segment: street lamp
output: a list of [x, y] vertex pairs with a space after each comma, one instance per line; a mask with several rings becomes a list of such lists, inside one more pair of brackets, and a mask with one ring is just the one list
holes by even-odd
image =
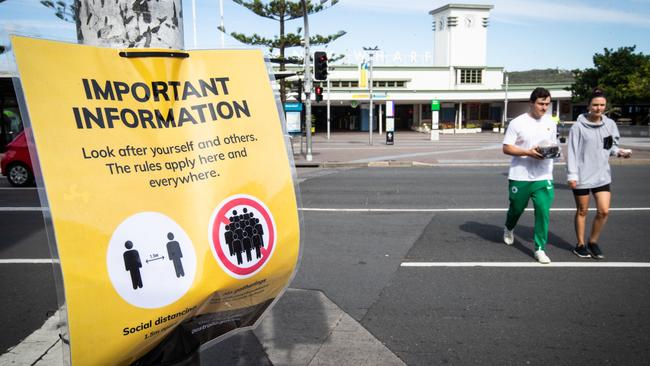
[[505, 90], [504, 109], [501, 130], [498, 132], [504, 132], [507, 123], [508, 103], [508, 89], [509, 79], [507, 71], [505, 74]]
[[[331, 85], [330, 81], [331, 77], [328, 77], [327, 80], [327, 139], [329, 142], [330, 138], [330, 110], [331, 106], [330, 99], [330, 89]], [[328, 76], [330, 72], [330, 70], [334, 70], [334, 68], [328, 66]]]
[[312, 161], [312, 146], [311, 123], [311, 91], [312, 85], [310, 65], [311, 64], [310, 45], [308, 19], [308, 13], [306, 0], [301, 0], [303, 12], [304, 28], [304, 72], [305, 82], [304, 86], [305, 98], [305, 112], [306, 140], [307, 147], [306, 156], [306, 161]]
[[372, 135], [373, 129], [373, 80], [372, 76], [373, 68], [373, 60], [374, 52], [379, 50], [378, 45], [373, 48], [369, 47], [363, 47], [364, 51], [368, 52], [369, 56], [369, 116], [369, 145], [373, 145], [373, 139]]

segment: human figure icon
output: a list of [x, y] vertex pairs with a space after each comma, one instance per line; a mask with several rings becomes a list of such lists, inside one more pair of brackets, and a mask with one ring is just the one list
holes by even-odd
[[242, 241], [243, 247], [246, 253], [246, 258], [247, 262], [253, 261], [252, 260], [252, 251], [253, 247], [251, 239], [246, 231], [243, 232], [243, 237]]
[[133, 289], [135, 290], [143, 287], [142, 279], [140, 271], [142, 265], [139, 254], [137, 250], [133, 249], [133, 244], [130, 240], [125, 242], [125, 247], [127, 250], [123, 253], [123, 257], [125, 265], [125, 270], [130, 273]]
[[243, 262], [242, 254], [243, 250], [242, 243], [238, 234], [233, 234], [233, 249], [236, 255], [237, 261], [237, 262], [240, 266]]
[[254, 227], [257, 232], [258, 235], [260, 236], [261, 246], [264, 247], [264, 243], [263, 239], [264, 231], [262, 224], [260, 224], [260, 220], [257, 218], [255, 218], [254, 221]]
[[230, 256], [234, 255], [233, 244], [233, 232], [230, 228], [234, 228], [234, 225], [225, 225], [225, 230], [224, 237], [229, 250], [229, 254]]
[[244, 229], [248, 234], [249, 238], [253, 236], [254, 227], [252, 221], [247, 219], [245, 222], [246, 222]]
[[256, 257], [257, 259], [261, 258], [261, 257], [262, 237], [259, 235], [256, 229], [253, 229], [253, 234], [252, 238], [253, 246], [255, 249], [256, 253]]
[[243, 236], [243, 229], [240, 222], [237, 222], [236, 224], [235, 222], [234, 233], [237, 234], [239, 239], [242, 240]]
[[166, 244], [168, 256], [173, 263], [177, 278], [183, 277], [185, 275], [181, 259], [183, 256], [180, 246], [179, 242], [174, 240], [174, 235], [170, 231], [167, 235], [167, 237], [170, 241]]

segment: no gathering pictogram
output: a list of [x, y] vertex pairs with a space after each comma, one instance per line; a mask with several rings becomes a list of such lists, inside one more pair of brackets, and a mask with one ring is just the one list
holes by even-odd
[[223, 270], [233, 277], [242, 279], [253, 275], [260, 271], [269, 260], [275, 250], [276, 228], [271, 212], [261, 200], [249, 195], [235, 195], [225, 199], [216, 207], [210, 220], [209, 235], [213, 255]]

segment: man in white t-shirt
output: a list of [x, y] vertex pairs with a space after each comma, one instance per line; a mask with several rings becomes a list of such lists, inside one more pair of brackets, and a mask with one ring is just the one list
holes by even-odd
[[545, 252], [545, 247], [548, 237], [548, 229], [550, 208], [554, 198], [553, 175], [553, 159], [544, 159], [536, 147], [556, 144], [556, 124], [546, 113], [551, 101], [551, 97], [549, 91], [543, 88], [537, 88], [531, 93], [529, 111], [512, 120], [508, 126], [503, 142], [503, 153], [513, 156], [508, 176], [509, 184], [509, 207], [505, 224], [503, 240], [508, 245], [512, 245], [514, 241], [514, 229], [521, 215], [527, 206], [529, 199], [533, 200], [535, 221], [534, 233], [535, 259], [544, 264], [552, 262]]

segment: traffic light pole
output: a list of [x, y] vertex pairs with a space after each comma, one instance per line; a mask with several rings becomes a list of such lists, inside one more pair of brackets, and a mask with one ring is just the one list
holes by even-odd
[[328, 75], [327, 84], [327, 140], [331, 139], [330, 138], [330, 80]]
[[373, 54], [374, 53], [370, 52], [369, 69], [369, 145], [373, 145], [373, 112], [374, 108], [373, 103], [373, 74], [372, 76], [373, 70]]
[[300, 0], [303, 8], [304, 28], [304, 49], [305, 53], [304, 60], [304, 72], [305, 82], [304, 86], [305, 96], [305, 114], [306, 138], [307, 148], [306, 157], [306, 161], [312, 161], [312, 146], [311, 123], [311, 97], [312, 83], [310, 66], [311, 62], [309, 37], [308, 16], [307, 6], [305, 0]]

